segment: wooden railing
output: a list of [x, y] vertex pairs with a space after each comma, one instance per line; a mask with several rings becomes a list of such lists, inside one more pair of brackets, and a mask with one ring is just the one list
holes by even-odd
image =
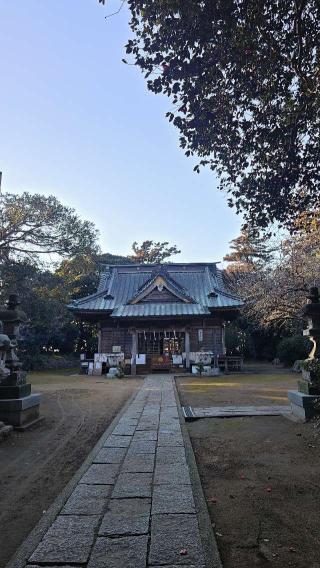
[[225, 371], [231, 370], [236, 371], [242, 371], [243, 369], [243, 357], [239, 356], [234, 356], [220, 355], [216, 357], [216, 366]]

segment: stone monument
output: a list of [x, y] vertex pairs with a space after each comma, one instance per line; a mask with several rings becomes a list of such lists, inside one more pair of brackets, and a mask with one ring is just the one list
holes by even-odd
[[302, 362], [302, 379], [298, 380], [298, 391], [288, 391], [288, 397], [291, 403], [292, 411], [294, 416], [305, 421], [309, 420], [315, 416], [320, 414], [320, 306], [319, 291], [317, 287], [312, 287], [307, 297], [309, 301], [305, 306], [303, 311], [308, 321], [308, 327], [303, 331], [303, 335], [309, 338], [313, 345], [310, 353], [308, 359]]
[[27, 319], [26, 314], [18, 308], [20, 303], [16, 294], [11, 294], [7, 303], [5, 306], [0, 306], [0, 416], [0, 420], [6, 424], [12, 425], [16, 429], [23, 430], [38, 423], [43, 418], [39, 416], [40, 394], [31, 394], [31, 384], [27, 383], [27, 376], [26, 372], [22, 370], [22, 364], [17, 355], [18, 340], [20, 339], [20, 327], [22, 323], [26, 323]]

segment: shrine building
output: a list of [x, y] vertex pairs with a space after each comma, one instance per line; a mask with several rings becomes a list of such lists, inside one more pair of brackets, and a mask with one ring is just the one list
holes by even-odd
[[238, 309], [242, 304], [241, 300], [229, 291], [224, 280], [222, 271], [217, 268], [216, 263], [175, 263], [171, 264], [137, 264], [102, 266], [99, 287], [95, 294], [72, 302], [68, 307], [78, 319], [98, 324], [98, 351], [94, 356], [93, 371], [95, 375], [107, 372], [109, 368], [120, 363], [125, 366], [126, 372], [134, 375], [159, 371], [189, 371], [199, 361], [216, 366], [227, 361], [225, 345], [225, 325], [238, 315]]

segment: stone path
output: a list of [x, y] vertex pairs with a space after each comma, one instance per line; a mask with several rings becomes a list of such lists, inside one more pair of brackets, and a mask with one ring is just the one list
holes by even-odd
[[134, 568], [159, 567], [174, 568], [183, 565], [195, 568], [205, 568], [204, 554], [199, 532], [197, 516], [176, 401], [172, 375], [161, 376], [157, 375], [147, 377], [134, 400], [129, 406], [78, 484], [58, 516], [28, 560], [27, 568], [43, 568], [47, 566], [64, 568], [86, 566], [90, 568]]
[[254, 416], [275, 416], [292, 413], [291, 406], [285, 406], [273, 405], [271, 406], [231, 406], [209, 407], [194, 407], [188, 406], [182, 407], [183, 414], [186, 420], [187, 421], [201, 418], [218, 417]]

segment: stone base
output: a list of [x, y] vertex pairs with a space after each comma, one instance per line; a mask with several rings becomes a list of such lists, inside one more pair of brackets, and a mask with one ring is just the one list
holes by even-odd
[[11, 369], [9, 366], [7, 367], [10, 368], [10, 374], [6, 378], [2, 379], [1, 384], [1, 386], [14, 386], [27, 384], [26, 383], [27, 372], [19, 369]]
[[320, 390], [319, 386], [315, 386], [309, 381], [304, 379], [300, 379], [299, 381], [298, 379], [298, 391], [302, 393], [312, 395], [316, 395], [320, 397]]
[[297, 391], [288, 391], [288, 397], [291, 405], [293, 416], [304, 422], [311, 420], [314, 417], [320, 415], [320, 396], [305, 394], [301, 392]]
[[6, 386], [1, 386], [0, 384], [0, 400], [5, 399], [17, 399], [26, 397], [30, 395], [31, 393], [31, 384], [22, 384], [24, 385]]
[[25, 429], [31, 426], [42, 420], [39, 413], [40, 401], [40, 394], [32, 394], [23, 398], [13, 399], [0, 399], [0, 421], [2, 421], [6, 424], [10, 424], [17, 429]]

